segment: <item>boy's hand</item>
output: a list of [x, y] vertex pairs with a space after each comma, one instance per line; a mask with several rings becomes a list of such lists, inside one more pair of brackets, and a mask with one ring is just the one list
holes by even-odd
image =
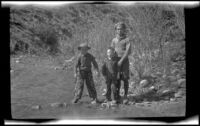
[[120, 60], [118, 63], [119, 68], [122, 64], [122, 61]]

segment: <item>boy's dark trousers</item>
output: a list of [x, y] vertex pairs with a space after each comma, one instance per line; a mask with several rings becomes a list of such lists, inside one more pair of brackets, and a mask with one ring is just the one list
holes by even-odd
[[97, 97], [97, 95], [95, 87], [93, 78], [92, 73], [91, 71], [80, 71], [78, 75], [77, 76], [75, 91], [75, 99], [81, 99], [84, 87], [84, 82], [86, 85], [89, 93], [89, 97], [93, 99], [96, 99]]
[[129, 86], [128, 79], [123, 79], [125, 78], [119, 77], [121, 78], [117, 80], [116, 88], [119, 90], [117, 90], [118, 100], [120, 99], [120, 93], [121, 83], [121, 79], [123, 81], [124, 85], [124, 97], [127, 97], [128, 91]]
[[107, 77], [106, 81], [107, 89], [106, 95], [106, 99], [109, 101], [111, 101], [111, 92], [113, 92], [113, 99], [117, 101], [118, 99], [117, 90], [118, 90], [116, 86], [117, 82], [116, 78], [115, 80], [109, 79]]
[[124, 60], [121, 67], [119, 68], [120, 70], [119, 69], [120, 73], [120, 77], [118, 78], [116, 88], [120, 90], [117, 90], [118, 98], [120, 98], [120, 95], [121, 81], [125, 82], [124, 83], [124, 97], [126, 98], [128, 93], [129, 85], [128, 81], [129, 79], [129, 59], [128, 58]]

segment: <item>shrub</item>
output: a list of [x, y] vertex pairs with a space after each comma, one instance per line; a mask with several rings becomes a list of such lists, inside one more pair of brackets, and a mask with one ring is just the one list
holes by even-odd
[[46, 24], [38, 24], [38, 26], [37, 24], [35, 28], [34, 26], [33, 33], [34, 31], [34, 36], [38, 37], [39, 39], [40, 40], [33, 41], [34, 45], [38, 47], [38, 48], [45, 49], [43, 50], [51, 55], [54, 55], [58, 53], [59, 51], [59, 45], [58, 36], [56, 31], [53, 26]]

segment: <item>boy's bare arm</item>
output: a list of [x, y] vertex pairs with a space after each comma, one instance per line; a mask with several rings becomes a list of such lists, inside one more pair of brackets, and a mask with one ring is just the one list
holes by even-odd
[[99, 70], [98, 65], [95, 59], [96, 58], [92, 56], [91, 60], [94, 67], [98, 72]]
[[74, 74], [77, 75], [79, 68], [80, 63], [80, 59], [78, 57], [78, 60], [75, 65], [74, 70]]
[[124, 58], [125, 60], [128, 56], [130, 52], [131, 48], [131, 43], [129, 41], [126, 46], [126, 50], [124, 54], [120, 60], [119, 61], [120, 65], [124, 60]]
[[114, 40], [112, 40], [111, 45], [111, 47], [115, 48], [114, 45], [115, 47], [114, 43]]
[[100, 77], [100, 73], [98, 65], [94, 57], [92, 57], [92, 63], [94, 67], [97, 72], [98, 77]]

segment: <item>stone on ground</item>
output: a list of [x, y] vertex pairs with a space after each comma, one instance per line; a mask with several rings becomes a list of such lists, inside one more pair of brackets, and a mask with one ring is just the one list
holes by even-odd
[[178, 92], [174, 94], [175, 99], [176, 98], [179, 98], [183, 96], [184, 92], [182, 91], [178, 91]]
[[111, 102], [106, 102], [108, 103], [102, 103], [101, 106], [103, 108], [110, 108], [111, 106]]
[[68, 105], [65, 103], [61, 103], [57, 102], [55, 103], [51, 103], [50, 106], [53, 107], [66, 107]]
[[17, 60], [14, 62], [18, 63], [21, 61]]
[[171, 90], [167, 89], [165, 90], [164, 91], [163, 89], [162, 94], [167, 94], [171, 92]]
[[176, 76], [168, 76], [169, 81], [171, 82], [176, 81], [177, 77], [176, 79]]
[[186, 81], [186, 79], [179, 79], [178, 82], [179, 87], [185, 87]]
[[149, 83], [148, 80], [144, 79], [145, 80], [141, 80], [139, 85], [141, 86], [139, 87], [144, 87], [148, 86]]
[[174, 98], [170, 98], [171, 103], [172, 102], [175, 102], [177, 100]]
[[143, 107], [146, 106], [142, 103], [136, 103], [135, 105], [138, 106]]
[[179, 71], [178, 69], [174, 69], [174, 71], [173, 69], [171, 73], [174, 75], [176, 75], [180, 72]]
[[37, 105], [30, 107], [35, 110], [38, 110], [42, 108], [40, 105]]

